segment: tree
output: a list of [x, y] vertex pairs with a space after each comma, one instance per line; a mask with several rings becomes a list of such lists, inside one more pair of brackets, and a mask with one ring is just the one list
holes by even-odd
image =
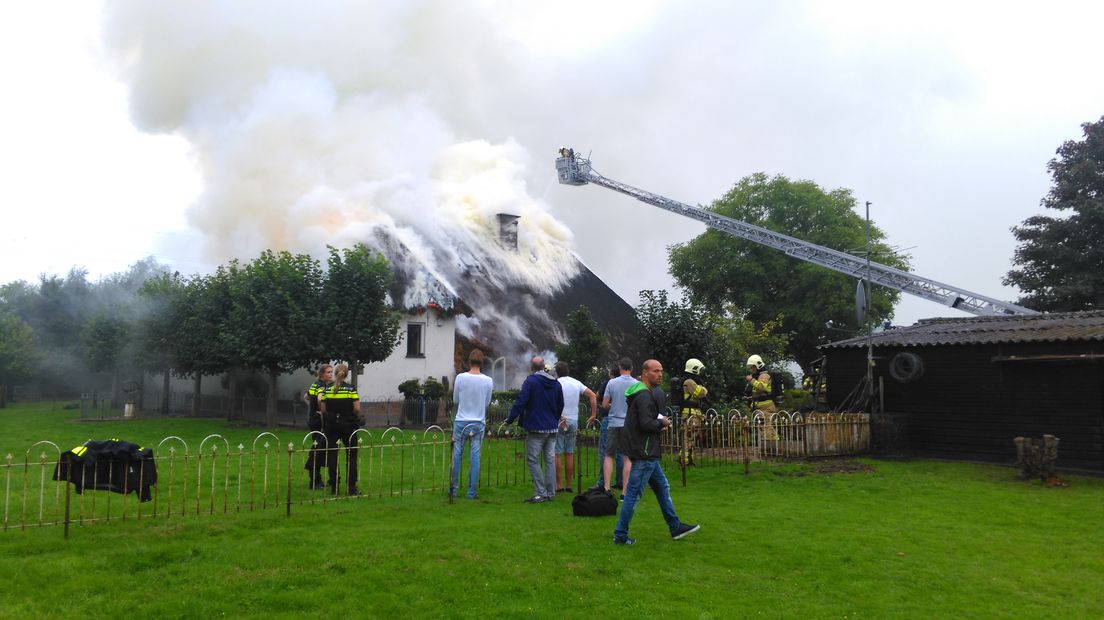
[[84, 366], [82, 362], [83, 353], [82, 330], [91, 316], [104, 309], [92, 303], [90, 287], [85, 270], [74, 268], [64, 277], [42, 275], [37, 287], [25, 291], [31, 294], [19, 300], [16, 312], [36, 333], [44, 358], [55, 375], [74, 379], [81, 373]]
[[[278, 375], [309, 366], [318, 356], [319, 327], [318, 316], [321, 299], [322, 275], [319, 262], [306, 255], [293, 255], [285, 251], [277, 253], [267, 250], [243, 268], [239, 275], [230, 281], [232, 303], [228, 339], [239, 350], [244, 367], [267, 373], [270, 380], [266, 416], [268, 425], [274, 427], [277, 397], [276, 383]], [[340, 324], [331, 324], [324, 329], [343, 330], [347, 326]]]
[[1056, 150], [1057, 156], [1048, 163], [1053, 185], [1041, 202], [1044, 208], [1070, 212], [1068, 217], [1032, 216], [1011, 231], [1019, 243], [1014, 253], [1013, 263], [1017, 268], [1010, 270], [1003, 280], [1004, 284], [1017, 286], [1024, 293], [1016, 303], [1041, 311], [1077, 311], [1104, 307], [1104, 175], [1104, 116], [1098, 122], [1082, 124], [1084, 139], [1080, 141], [1066, 141]]
[[723, 315], [715, 318], [711, 343], [703, 362], [707, 364], [705, 374], [713, 403], [717, 405], [724, 403], [735, 404], [743, 394], [748, 372], [746, 361], [751, 354], [758, 354], [768, 360], [774, 360], [776, 369], [781, 366], [776, 362], [786, 359], [787, 336], [780, 332], [781, 323], [778, 319], [759, 324], [740, 318], [731, 307]]
[[[226, 267], [220, 266], [211, 276], [193, 277], [184, 284], [183, 289], [174, 299], [174, 312], [179, 328], [176, 338], [175, 369], [179, 375], [190, 375], [194, 377], [192, 414], [197, 416], [201, 395], [201, 381], [203, 375], [217, 375], [241, 365], [241, 357], [232, 337], [230, 321], [233, 309], [232, 282], [240, 275], [240, 268], [235, 260]], [[230, 382], [231, 392], [230, 405], [232, 410], [236, 387], [235, 382]]]
[[62, 349], [68, 349], [79, 343], [81, 331], [91, 314], [90, 307], [91, 287], [87, 281], [87, 272], [73, 267], [65, 279], [55, 276], [42, 276], [36, 302], [32, 310], [33, 316], [25, 318], [36, 330], [45, 345]]
[[31, 377], [36, 370], [41, 358], [35, 333], [24, 321], [14, 315], [0, 313], [0, 408], [6, 407], [8, 393], [13, 383]]
[[640, 291], [640, 304], [634, 309], [641, 326], [642, 338], [648, 355], [658, 360], [671, 375], [680, 373], [687, 359], [705, 357], [713, 339], [714, 317], [700, 306], [691, 305], [684, 300], [677, 303], [669, 301], [666, 291]]
[[[760, 325], [780, 319], [789, 339], [786, 352], [804, 368], [819, 356], [815, 348], [830, 338], [824, 323], [855, 325], [854, 298], [857, 281], [846, 275], [797, 259], [771, 248], [712, 229], [685, 244], [676, 244], [669, 249], [670, 271], [676, 282], [687, 291], [693, 304], [718, 312], [728, 303], [739, 316]], [[771, 177], [759, 172], [740, 181], [722, 197], [706, 209], [839, 251], [865, 251], [865, 219], [855, 212], [856, 201], [848, 189], [825, 191], [811, 181], [792, 181], [782, 175]], [[868, 321], [876, 324], [892, 316], [892, 309], [900, 293], [877, 286], [872, 292]], [[870, 225], [872, 252], [877, 262], [908, 271], [907, 259], [893, 254], [884, 242], [885, 233]]]
[[788, 342], [785, 335], [778, 332], [779, 324], [777, 320], [758, 325], [742, 318], [729, 305], [718, 313], [708, 312], [684, 299], [678, 302], [669, 301], [666, 291], [641, 291], [641, 303], [636, 309], [649, 355], [658, 359], [671, 376], [682, 375], [687, 359], [697, 358], [706, 365], [703, 375], [713, 403], [734, 403], [744, 391], [745, 363], [750, 352], [756, 352], [768, 359], [781, 360]]
[[592, 368], [603, 364], [606, 351], [608, 347], [608, 340], [592, 317], [589, 308], [581, 304], [577, 309], [568, 314], [565, 323], [567, 342], [555, 346], [556, 358], [567, 363], [574, 377], [583, 381], [588, 377]]
[[400, 315], [392, 309], [388, 301], [388, 294], [393, 282], [393, 276], [386, 258], [359, 243], [354, 248], [341, 250], [331, 247], [327, 272], [323, 285], [324, 328], [317, 342], [324, 347], [313, 354], [317, 360], [341, 359], [350, 363], [355, 381], [360, 364], [386, 360], [399, 343]]
[[184, 293], [184, 283], [178, 273], [161, 272], [143, 281], [138, 288], [138, 300], [143, 302], [135, 324], [138, 363], [142, 369], [163, 373], [161, 409], [162, 414], [168, 414], [170, 393], [170, 372], [176, 362], [178, 341], [181, 337], [181, 316], [177, 314], [184, 306], [176, 300]]
[[81, 333], [81, 341], [83, 349], [83, 360], [87, 369], [92, 372], [109, 372], [112, 379], [112, 394], [113, 402], [117, 399], [119, 386], [119, 373], [125, 362], [125, 351], [131, 336], [132, 325], [121, 316], [121, 312], [105, 312], [93, 316], [86, 324]]

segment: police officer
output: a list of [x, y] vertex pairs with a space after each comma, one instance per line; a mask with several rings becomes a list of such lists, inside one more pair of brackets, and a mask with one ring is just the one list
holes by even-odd
[[[309, 387], [302, 398], [308, 407], [307, 420], [308, 430], [315, 432], [321, 432], [323, 428], [322, 414], [319, 405], [319, 395], [329, 386], [333, 379], [333, 366], [329, 364], [324, 364], [318, 369], [317, 378]], [[305, 467], [309, 473], [311, 488], [317, 490], [324, 489], [320, 470], [326, 460], [325, 449], [326, 439], [314, 433], [311, 437], [313, 446], [308, 455]]]
[[684, 375], [681, 385], [680, 411], [685, 431], [682, 454], [680, 456], [680, 463], [689, 466], [694, 466], [694, 448], [700, 437], [701, 428], [704, 423], [704, 417], [703, 410], [708, 397], [708, 390], [702, 382], [701, 371], [705, 368], [703, 363], [695, 358], [691, 358], [685, 363]]
[[338, 364], [335, 369], [334, 382], [320, 394], [319, 401], [323, 423], [323, 429], [328, 443], [327, 464], [329, 477], [328, 484], [331, 493], [337, 494], [339, 474], [338, 453], [336, 443], [339, 439], [346, 445], [347, 485], [347, 492], [349, 496], [362, 494], [357, 487], [357, 437], [353, 432], [361, 425], [359, 396], [355, 387], [345, 381], [349, 371], [347, 364]]

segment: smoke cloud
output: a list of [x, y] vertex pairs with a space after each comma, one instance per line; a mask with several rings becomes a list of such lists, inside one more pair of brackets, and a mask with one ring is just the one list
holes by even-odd
[[[124, 0], [109, 3], [104, 40], [130, 87], [132, 119], [142, 130], [183, 134], [193, 146], [206, 186], [187, 218], [204, 234], [206, 255], [214, 262], [251, 257], [267, 247], [324, 255], [326, 245], [345, 247], [361, 241], [383, 250], [410, 282], [406, 304], [436, 285], [455, 296], [462, 277], [478, 276], [462, 291], [482, 319], [462, 326], [469, 333], [491, 324], [501, 336], [523, 340], [528, 327], [493, 298], [514, 286], [538, 295], [551, 295], [578, 272], [570, 230], [553, 217], [527, 186], [533, 161], [510, 135], [486, 140], [480, 126], [495, 109], [484, 84], [510, 76], [513, 42], [502, 35], [502, 25], [490, 6], [446, 2], [303, 3], [270, 1], [159, 3]], [[497, 213], [520, 215], [517, 250], [498, 244]]]
[[[691, 204], [709, 204], [745, 175], [760, 171], [814, 181], [828, 189], [844, 187], [876, 205], [871, 214], [893, 243], [911, 249], [916, 273], [1001, 297], [999, 282], [1014, 248], [1008, 229], [1034, 213], [1047, 186], [1045, 164], [1061, 141], [1079, 136], [1078, 124], [1099, 117], [1102, 82], [1085, 79], [1081, 58], [1092, 58], [1094, 10], [1079, 2], [1001, 10], [940, 0], [917, 7], [857, 0], [823, 5], [795, 0], [766, 4], [719, 2], [537, 2], [414, 0], [383, 2], [212, 0], [167, 3], [107, 0], [104, 39], [111, 58], [129, 86], [132, 121], [144, 131], [180, 134], [191, 142], [206, 188], [188, 217], [205, 235], [211, 261], [253, 256], [263, 246], [321, 253], [322, 246], [372, 240], [380, 230], [454, 289], [465, 272], [494, 283], [490, 290], [552, 295], [578, 269], [573, 250], [625, 299], [634, 302], [640, 289], [669, 288], [663, 250], [703, 231], [701, 225], [602, 190], [556, 186], [552, 160], [561, 145], [592, 153], [595, 168], [612, 178]], [[494, 243], [495, 212], [521, 215], [517, 255]], [[913, 319], [945, 310], [919, 300]], [[986, 252], [946, 251], [978, 246], [980, 230]], [[499, 320], [481, 313], [482, 329]]]

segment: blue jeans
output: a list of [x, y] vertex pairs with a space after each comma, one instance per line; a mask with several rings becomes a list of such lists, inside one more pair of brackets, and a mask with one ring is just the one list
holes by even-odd
[[[529, 432], [525, 439], [526, 459], [534, 488], [534, 495], [544, 497], [555, 497], [555, 449], [557, 436], [557, 432], [545, 433]], [[541, 466], [541, 460], [542, 454], [544, 462], [543, 472]]]
[[600, 421], [600, 437], [598, 453], [598, 460], [599, 464], [597, 486], [604, 487], [604, 472], [602, 464], [606, 450], [606, 446], [608, 433], [608, 415]]
[[458, 489], [464, 441], [466, 439], [470, 442], [469, 477], [467, 498], [475, 498], [476, 494], [480, 468], [481, 445], [486, 425], [482, 422], [458, 421], [454, 423], [453, 436], [453, 460], [450, 490], [450, 494], [456, 496]]
[[628, 484], [627, 493], [622, 502], [616, 527], [614, 533], [615, 541], [625, 541], [628, 537], [628, 528], [634, 514], [636, 506], [642, 496], [645, 482], [651, 487], [658, 501], [659, 506], [670, 531], [673, 532], [680, 523], [670, 496], [670, 486], [661, 466], [660, 461], [656, 460], [636, 460], [632, 462]]

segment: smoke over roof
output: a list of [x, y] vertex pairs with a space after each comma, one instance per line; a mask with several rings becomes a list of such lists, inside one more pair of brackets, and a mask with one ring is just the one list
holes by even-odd
[[[328, 9], [309, 3], [244, 1], [231, 3], [162, 4], [121, 0], [108, 3], [105, 42], [130, 88], [132, 122], [145, 131], [178, 133], [190, 141], [206, 183], [187, 217], [203, 234], [206, 254], [213, 264], [233, 258], [249, 259], [267, 247], [324, 256], [326, 245], [345, 247], [361, 241], [382, 251], [394, 264], [405, 289], [400, 305], [427, 295], [448, 306], [458, 296], [473, 307], [473, 319], [460, 322], [464, 332], [494, 331], [494, 340], [533, 346], [529, 333], [548, 314], [540, 308], [583, 271], [572, 250], [572, 232], [552, 216], [526, 185], [533, 162], [513, 138], [481, 139], [479, 81], [498, 74], [509, 64], [510, 42], [501, 36], [489, 8], [449, 2], [356, 3]], [[518, 215], [516, 249], [498, 242], [500, 212]]]

